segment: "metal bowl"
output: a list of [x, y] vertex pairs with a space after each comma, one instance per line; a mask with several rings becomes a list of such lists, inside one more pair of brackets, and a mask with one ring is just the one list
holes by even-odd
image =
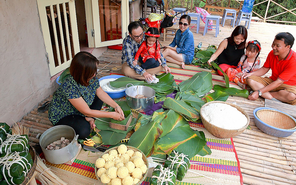
[[[126, 95], [126, 99], [127, 103], [131, 109], [134, 109], [141, 112], [142, 111], [147, 112], [145, 111], [149, 111], [152, 107], [154, 103], [155, 92], [154, 89], [151, 88], [146, 86], [135, 86], [131, 84], [128, 84], [126, 89], [125, 91]], [[142, 95], [146, 97], [147, 98], [134, 98], [138, 95]]]
[[286, 113], [276, 109], [265, 107], [258, 107], [260, 108], [256, 108], [253, 112], [254, 116], [254, 121], [257, 127], [262, 131], [267, 134], [278, 137], [287, 137], [293, 134], [296, 130], [296, 121], [293, 117]]
[[[72, 127], [65, 125], [59, 125], [51, 128], [45, 131], [41, 136], [39, 140], [39, 143], [42, 150], [47, 161], [53, 164], [61, 164], [69, 161], [75, 157], [79, 150], [79, 145], [77, 141], [78, 135], [76, 135], [75, 131]], [[53, 142], [60, 139], [61, 137], [65, 137], [67, 139], [71, 140], [70, 144], [63, 148], [56, 150], [48, 150], [46, 149], [47, 145], [48, 145]]]

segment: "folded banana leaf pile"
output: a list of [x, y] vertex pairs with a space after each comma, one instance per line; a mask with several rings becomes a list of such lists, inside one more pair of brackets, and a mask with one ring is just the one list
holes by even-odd
[[165, 168], [161, 165], [159, 165], [155, 167], [153, 172], [152, 175], [150, 183], [152, 185], [175, 185], [176, 179], [176, 172], [169, 168]]
[[177, 180], [182, 181], [185, 176], [185, 175], [187, 171], [190, 167], [190, 161], [187, 154], [186, 156], [184, 153], [180, 153], [174, 150], [168, 156], [166, 161], [165, 162], [164, 166], [165, 168], [169, 168], [176, 172], [177, 178]]
[[11, 134], [11, 131], [9, 126], [5, 123], [0, 123], [0, 146], [6, 139], [8, 134]]

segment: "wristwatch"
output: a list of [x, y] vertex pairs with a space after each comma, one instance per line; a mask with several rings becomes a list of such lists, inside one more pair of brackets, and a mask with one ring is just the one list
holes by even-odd
[[259, 89], [258, 91], [258, 95], [261, 96], [262, 96], [262, 93]]

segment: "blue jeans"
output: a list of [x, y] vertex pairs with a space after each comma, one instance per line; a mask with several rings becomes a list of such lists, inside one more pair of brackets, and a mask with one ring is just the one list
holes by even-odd
[[160, 65], [158, 60], [157, 60], [154, 58], [147, 59], [145, 63], [143, 63], [142, 58], [143, 57], [139, 57], [139, 62], [141, 63], [141, 67], [144, 69], [149, 69], [158, 67]]

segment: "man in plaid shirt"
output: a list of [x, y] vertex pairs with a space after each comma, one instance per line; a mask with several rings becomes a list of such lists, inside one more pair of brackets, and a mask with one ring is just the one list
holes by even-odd
[[131, 22], [128, 27], [129, 35], [123, 40], [122, 57], [122, 71], [124, 75], [133, 78], [141, 80], [151, 81], [155, 78], [152, 76], [165, 69], [166, 73], [170, 72], [170, 70], [161, 53], [161, 57], [162, 65], [157, 67], [145, 70], [139, 64], [139, 62], [137, 65], [133, 65], [134, 58], [140, 46], [145, 39], [145, 35], [141, 23], [137, 21], [133, 22]]

